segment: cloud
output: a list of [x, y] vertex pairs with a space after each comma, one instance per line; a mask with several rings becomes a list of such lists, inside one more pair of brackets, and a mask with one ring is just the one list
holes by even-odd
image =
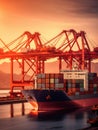
[[[74, 6], [75, 6], [73, 9], [75, 9], [73, 10], [75, 14], [75, 12], [78, 12], [79, 14], [83, 16], [84, 15], [84, 16], [87, 16], [88, 15], [88, 16], [92, 16], [92, 17], [98, 17], [98, 0], [75, 0]], [[76, 8], [75, 8], [76, 7]]]
[[13, 13], [17, 15], [26, 15], [34, 17], [33, 16], [39, 17], [37, 16], [42, 16], [51, 17], [51, 15], [54, 17], [61, 17], [63, 14], [63, 17], [69, 14], [71, 16], [80, 16], [78, 15], [85, 17], [98, 17], [98, 0], [0, 0], [2, 6], [2, 3], [5, 7], [5, 10], [10, 13]]
[[92, 32], [94, 36], [95, 31], [96, 32], [98, 32], [97, 28], [98, 24], [98, 0], [0, 0], [0, 10], [1, 10], [3, 14], [0, 18], [1, 18], [0, 23], [0, 27], [2, 31], [9, 30], [7, 31], [12, 31], [16, 30], [16, 32], [19, 31], [19, 32], [23, 30], [36, 30], [45, 32], [46, 31], [47, 33], [47, 30], [51, 32], [51, 36], [53, 32], [56, 32], [52, 30], [56, 30], [57, 31], [63, 28], [72, 28], [81, 29], [81, 28], [86, 30], [91, 29], [90, 32]]

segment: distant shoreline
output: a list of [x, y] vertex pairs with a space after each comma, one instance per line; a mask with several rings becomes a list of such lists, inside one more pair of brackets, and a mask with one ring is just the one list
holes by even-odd
[[8, 88], [0, 88], [0, 90], [11, 90]]
[[2, 105], [14, 103], [24, 103], [28, 101], [24, 98], [13, 98], [15, 99], [8, 98], [10, 99], [4, 98], [0, 98], [0, 105]]

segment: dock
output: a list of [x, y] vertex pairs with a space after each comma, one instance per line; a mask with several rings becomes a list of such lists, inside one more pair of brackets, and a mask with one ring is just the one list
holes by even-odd
[[0, 97], [0, 105], [8, 104], [17, 103], [23, 103], [28, 101], [23, 97], [13, 97], [15, 98], [7, 97]]

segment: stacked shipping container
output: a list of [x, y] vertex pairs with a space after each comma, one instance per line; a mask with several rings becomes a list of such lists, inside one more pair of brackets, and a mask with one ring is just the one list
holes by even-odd
[[84, 79], [64, 79], [64, 74], [62, 73], [44, 73], [42, 74], [38, 74], [37, 77], [37, 89], [58, 89], [65, 90], [68, 94], [75, 95], [83, 95], [87, 93], [90, 94], [94, 94], [98, 93], [98, 78], [96, 73], [88, 73], [88, 90], [85, 90], [84, 83]]
[[68, 80], [67, 78], [66, 83], [65, 87], [66, 85], [66, 90], [69, 94], [73, 94], [78, 95], [81, 93], [82, 94], [84, 94], [84, 80], [82, 79], [70, 79]]
[[66, 82], [66, 86], [65, 84], [66, 87], [66, 91], [67, 89], [68, 94], [83, 95], [87, 93], [90, 94], [94, 94], [98, 93], [98, 78], [96, 73], [88, 73], [88, 91], [85, 91], [84, 86], [84, 80], [82, 79], [68, 79], [64, 82]]
[[89, 81], [88, 79], [89, 87], [89, 93], [94, 93], [94, 94], [98, 93], [98, 78], [96, 73], [89, 73]]
[[54, 73], [56, 74], [52, 73], [47, 73], [45, 74], [38, 74], [37, 77], [37, 88], [40, 89], [63, 89], [64, 87], [64, 81], [63, 74], [59, 73]]

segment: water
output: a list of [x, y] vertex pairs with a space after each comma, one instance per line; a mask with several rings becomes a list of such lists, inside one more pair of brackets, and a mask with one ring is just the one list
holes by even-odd
[[66, 112], [57, 112], [53, 113], [39, 112], [39, 113], [35, 111], [32, 110], [32, 106], [28, 103], [21, 103], [17, 104], [1, 105], [0, 106], [0, 129], [3, 130], [79, 130], [84, 128], [88, 128], [90, 126], [87, 122], [87, 120], [91, 114], [91, 113], [90, 109], [80, 109], [76, 111], [70, 112], [64, 113]]
[[[41, 112], [37, 112], [32, 110], [32, 106], [28, 103], [18, 103], [18, 104], [0, 105], [0, 129], [3, 130], [80, 130], [84, 128], [89, 128], [90, 126], [87, 122], [88, 119], [92, 114], [89, 108], [87, 109], [81, 109], [71, 112], [59, 112], [51, 113]], [[7, 95], [9, 91], [7, 90], [0, 90], [0, 95], [7, 96]]]
[[9, 92], [9, 90], [0, 90], [0, 97], [5, 97], [10, 95]]

